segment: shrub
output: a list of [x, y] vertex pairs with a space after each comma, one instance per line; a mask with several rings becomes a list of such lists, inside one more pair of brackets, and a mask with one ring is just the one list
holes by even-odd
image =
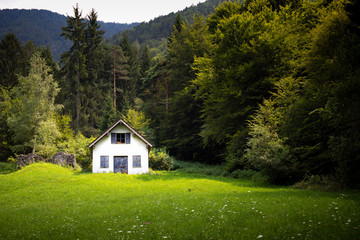
[[254, 174], [251, 179], [253, 182], [261, 184], [268, 183], [269, 181], [269, 177], [265, 175], [260, 172], [258, 172]]
[[252, 178], [256, 173], [257, 175], [257, 171], [249, 169], [239, 169], [234, 171], [229, 175], [233, 178], [244, 179], [252, 179]]
[[174, 165], [174, 158], [172, 157], [167, 153], [165, 148], [155, 148], [151, 150], [149, 156], [149, 167], [154, 170], [165, 170], [169, 171], [169, 170], [173, 169]]
[[341, 190], [341, 185], [339, 180], [332, 176], [328, 176], [312, 175], [311, 176], [307, 176], [301, 181], [293, 185], [293, 188], [298, 189], [318, 190], [323, 191], [332, 191]]
[[7, 163], [5, 162], [0, 162], [0, 174], [6, 174], [17, 171], [17, 167], [16, 163], [12, 162]]
[[76, 161], [82, 168], [87, 169], [91, 167], [91, 161], [90, 150], [88, 146], [95, 138], [91, 137], [87, 138], [80, 133], [78, 133], [75, 137], [68, 139], [68, 140], [58, 144], [58, 147], [59, 151], [66, 152], [66, 153], [75, 154], [76, 158]]

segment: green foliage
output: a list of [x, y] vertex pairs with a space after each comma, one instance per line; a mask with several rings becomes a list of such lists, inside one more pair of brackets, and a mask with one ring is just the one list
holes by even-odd
[[0, 90], [0, 159], [1, 161], [5, 161], [12, 153], [11, 149], [12, 141], [11, 135], [9, 132], [9, 128], [7, 122], [8, 117], [9, 117], [11, 106], [11, 99], [9, 90], [4, 89], [1, 85]]
[[195, 78], [195, 74], [196, 70], [192, 68], [193, 63], [196, 56], [201, 57], [209, 53], [211, 44], [210, 40], [207, 33], [207, 27], [202, 17], [195, 16], [193, 24], [187, 22], [175, 27], [168, 44], [168, 58], [165, 63], [165, 71], [160, 67], [161, 73], [157, 80], [163, 82], [165, 96], [165, 110], [160, 117], [164, 116], [165, 121], [161, 121], [161, 128], [164, 133], [161, 137], [159, 142], [167, 147], [172, 154], [181, 159], [186, 160], [195, 160], [205, 162], [210, 162], [214, 161], [215, 156], [209, 153], [208, 149], [203, 147], [199, 134], [202, 123], [201, 117], [201, 101], [194, 98], [195, 87], [190, 87], [191, 79]]
[[67, 97], [67, 99], [69, 102], [67, 107], [70, 108], [70, 106], [74, 107], [75, 111], [73, 111], [72, 119], [74, 120], [73, 127], [76, 131], [76, 132], [80, 131], [80, 124], [81, 118], [85, 114], [81, 114], [81, 97], [82, 91], [81, 80], [87, 77], [88, 75], [86, 67], [85, 46], [86, 48], [85, 35], [85, 31], [86, 23], [84, 19], [81, 15], [83, 15], [77, 4], [76, 7], [73, 7], [74, 13], [74, 17], [67, 16], [67, 26], [62, 27], [62, 31], [61, 35], [66, 39], [69, 39], [72, 43], [71, 48], [66, 52], [62, 54], [61, 59], [62, 71], [66, 78], [66, 84], [64, 84], [64, 89], [67, 93], [74, 92], [71, 98]]
[[[240, 149], [244, 149], [247, 135], [247, 122], [264, 98], [269, 97], [269, 92], [273, 87], [279, 76], [286, 74], [296, 66], [299, 52], [299, 46], [303, 43], [296, 40], [303, 38], [304, 29], [300, 23], [304, 20], [300, 13], [292, 11], [289, 6], [283, 8], [281, 12], [272, 11], [266, 1], [251, 1], [246, 8], [237, 3], [226, 3], [220, 6], [208, 20], [209, 30], [214, 43], [212, 47], [212, 54], [203, 58], [197, 58], [195, 62], [195, 68], [198, 72], [196, 78], [193, 82], [197, 89], [196, 96], [204, 102], [202, 110], [204, 122], [200, 135], [203, 137], [205, 144], [214, 141], [219, 144], [230, 143], [236, 133], [236, 140], [242, 142]], [[240, 153], [231, 153], [236, 156]], [[240, 135], [244, 139], [239, 139]]]
[[27, 61], [29, 60], [26, 55], [25, 49], [17, 38], [13, 33], [5, 35], [0, 44], [0, 82], [1, 86], [10, 89], [18, 84], [18, 75], [25, 76], [27, 71]]
[[75, 154], [77, 163], [78, 164], [83, 168], [86, 169], [90, 168], [92, 163], [91, 160], [91, 156], [89, 147], [90, 143], [94, 141], [96, 139], [93, 137], [87, 138], [80, 133], [79, 133], [67, 141], [66, 141], [59, 143], [58, 144], [58, 151], [66, 152], [67, 153], [71, 154]]
[[107, 97], [111, 92], [111, 78], [115, 63], [112, 56], [113, 54], [111, 47], [104, 43], [103, 39], [104, 31], [100, 29], [100, 25], [97, 19], [97, 12], [91, 11], [85, 20], [81, 15], [81, 11], [77, 5], [74, 9], [74, 17], [67, 17], [67, 26], [63, 27], [62, 36], [72, 41], [72, 47], [62, 55], [61, 62], [61, 71], [62, 77], [60, 83], [62, 90], [60, 94], [59, 101], [63, 102], [65, 106], [65, 114], [71, 115], [72, 121], [72, 127], [76, 132], [80, 132], [88, 137], [97, 134], [102, 113]]
[[174, 166], [174, 160], [167, 152], [165, 148], [157, 148], [159, 149], [154, 148], [150, 150], [149, 157], [149, 167], [154, 170], [167, 170], [167, 171], [171, 170]]
[[143, 112], [133, 109], [129, 109], [126, 115], [122, 115], [122, 119], [138, 132], [148, 140], [152, 142], [153, 138], [154, 140], [154, 135], [153, 130], [149, 127], [150, 123], [150, 119], [146, 118]]
[[93, 137], [87, 138], [80, 133], [74, 135], [74, 131], [70, 127], [71, 120], [70, 116], [66, 115], [56, 115], [56, 124], [59, 131], [60, 135], [57, 139], [56, 144], [56, 152], [63, 152], [76, 155], [76, 160], [79, 165], [86, 170], [91, 167], [91, 161], [90, 150], [88, 147], [92, 141], [96, 139]]
[[7, 174], [17, 171], [17, 164], [12, 162], [8, 163], [4, 162], [0, 162], [0, 174]]
[[42, 156], [46, 158], [51, 158], [57, 151], [56, 141], [61, 135], [58, 129], [58, 127], [55, 119], [52, 117], [53, 118], [49, 118], [46, 120], [41, 122], [39, 126], [38, 133], [39, 138], [35, 140], [39, 142], [39, 144], [37, 147], [37, 154]]
[[293, 188], [298, 189], [316, 190], [321, 191], [338, 191], [343, 187], [339, 181], [338, 179], [337, 179], [333, 176], [326, 176], [313, 175], [309, 176], [305, 176], [304, 180], [298, 182], [292, 186]]
[[233, 178], [242, 179], [252, 179], [252, 178], [257, 172], [253, 170], [249, 169], [238, 169], [234, 171], [233, 171], [230, 176]]
[[99, 121], [99, 133], [97, 134], [100, 134], [107, 130], [108, 129], [121, 118], [121, 114], [117, 111], [114, 112], [114, 107], [113, 102], [111, 96], [107, 96], [105, 103], [105, 104], [103, 107], [101, 117]]
[[293, 105], [298, 99], [297, 91], [300, 89], [300, 84], [298, 80], [291, 78], [283, 78], [276, 85], [276, 91], [270, 99], [266, 100], [260, 105], [258, 110], [249, 123], [249, 133], [250, 137], [247, 143], [247, 148], [244, 157], [247, 161], [248, 165], [260, 171], [269, 178], [269, 181], [277, 183], [296, 180], [296, 175], [297, 171], [296, 166], [296, 162], [290, 148], [286, 143], [287, 139], [286, 137], [281, 137], [282, 129], [285, 123], [293, 111]]
[[210, 176], [229, 176], [229, 174], [224, 168], [222, 165], [210, 165], [198, 162], [188, 162], [177, 160], [175, 162], [174, 170], [178, 171], [177, 172], [194, 174], [198, 174]]
[[[14, 142], [13, 151], [19, 153], [29, 152], [30, 148], [34, 154], [39, 146], [42, 153], [49, 153], [53, 147], [54, 142], [58, 132], [53, 117], [60, 106], [55, 104], [55, 98], [59, 91], [58, 84], [49, 73], [50, 69], [46, 64], [44, 59], [39, 56], [39, 53], [35, 53], [32, 57], [30, 63], [30, 71], [28, 77], [19, 77], [19, 84], [13, 88], [12, 93], [14, 97], [12, 100], [10, 113], [11, 113], [7, 120], [8, 125], [13, 134], [13, 140]], [[48, 145], [49, 149], [45, 150], [43, 145]]]

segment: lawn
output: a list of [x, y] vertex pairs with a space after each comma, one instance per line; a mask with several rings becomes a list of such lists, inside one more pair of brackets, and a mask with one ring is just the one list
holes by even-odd
[[356, 191], [330, 193], [292, 189], [287, 187], [261, 186], [250, 181], [220, 177], [214, 177], [176, 172], [161, 172], [157, 175], [82, 174], [51, 164], [34, 164], [17, 172], [0, 176], [0, 239], [328, 239], [359, 239], [360, 229], [360, 193]]

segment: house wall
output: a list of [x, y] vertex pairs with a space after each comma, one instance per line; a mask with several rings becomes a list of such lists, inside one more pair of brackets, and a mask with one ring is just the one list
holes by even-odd
[[[92, 155], [93, 163], [92, 170], [93, 168], [93, 173], [114, 172], [114, 156], [128, 156], [128, 174], [140, 174], [148, 172], [148, 151], [147, 144], [134, 134], [126, 127], [120, 124], [100, 140], [92, 147], [93, 149]], [[111, 144], [111, 133], [128, 133], [131, 132], [131, 140], [130, 144]], [[109, 168], [100, 168], [100, 156], [109, 156]], [[133, 168], [133, 155], [141, 155], [141, 168]]]

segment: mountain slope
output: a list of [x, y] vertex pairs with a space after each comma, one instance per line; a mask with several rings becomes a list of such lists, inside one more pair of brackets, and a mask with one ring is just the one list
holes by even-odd
[[[172, 30], [173, 25], [178, 14], [180, 14], [182, 20], [191, 22], [195, 14], [206, 16], [210, 15], [214, 11], [215, 7], [227, 0], [207, 0], [206, 2], [200, 3], [195, 6], [188, 7], [183, 10], [176, 13], [173, 12], [165, 16], [161, 16], [154, 19], [148, 22], [144, 22], [126, 31], [127, 34], [131, 41], [137, 41], [140, 43], [144, 43], [148, 42], [152, 40], [159, 40], [165, 38], [169, 36]], [[121, 33], [114, 35], [111, 39], [112, 42], [116, 42], [121, 34]]]
[[[14, 33], [21, 42], [24, 43], [28, 41], [33, 41], [36, 45], [49, 46], [55, 59], [59, 60], [62, 53], [70, 48], [71, 44], [69, 41], [60, 36], [61, 32], [62, 32], [61, 27], [66, 26], [66, 16], [46, 10], [32, 10], [7, 9], [3, 10], [0, 10], [0, 40], [8, 33]], [[137, 23], [129, 24], [107, 23], [99, 22], [105, 32], [104, 38], [106, 39], [119, 32], [137, 25]]]

